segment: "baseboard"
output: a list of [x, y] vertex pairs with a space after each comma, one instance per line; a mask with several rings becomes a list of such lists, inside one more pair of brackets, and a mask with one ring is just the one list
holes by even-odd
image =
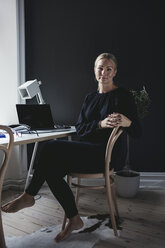
[[144, 188], [157, 189], [165, 189], [165, 172], [140, 172], [140, 188]]
[[27, 180], [24, 179], [16, 180], [8, 179], [7, 181], [6, 179], [3, 185], [3, 191], [10, 190], [10, 189], [13, 190], [20, 191], [24, 190], [25, 185], [25, 181]]
[[[140, 188], [161, 189], [165, 189], [165, 172], [140, 172]], [[25, 183], [26, 179], [18, 180], [13, 180], [10, 179], [6, 180], [5, 181], [3, 185], [3, 190], [10, 190], [8, 189], [16, 190], [20, 190], [20, 191], [24, 189], [25, 185]]]

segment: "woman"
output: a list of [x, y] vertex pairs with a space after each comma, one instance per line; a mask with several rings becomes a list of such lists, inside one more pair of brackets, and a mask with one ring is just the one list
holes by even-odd
[[[16, 199], [4, 205], [1, 209], [5, 212], [15, 212], [23, 208], [32, 206], [35, 202], [34, 197], [38, 192], [45, 181], [47, 182], [52, 192], [63, 208], [69, 221], [65, 229], [58, 234], [55, 239], [58, 242], [68, 237], [73, 230], [79, 229], [84, 225], [78, 213], [72, 191], [64, 179], [65, 175], [70, 172], [83, 172], [85, 173], [100, 172], [104, 170], [104, 156], [106, 143], [113, 128], [119, 126], [124, 127], [129, 134], [134, 137], [140, 136], [141, 131], [137, 117], [136, 108], [131, 94], [127, 91], [118, 87], [114, 84], [113, 80], [117, 72], [117, 62], [115, 56], [106, 52], [97, 57], [94, 67], [95, 76], [98, 83], [98, 91], [92, 93], [87, 95], [84, 102], [76, 125], [76, 129], [79, 140], [73, 141], [59, 140], [47, 142], [40, 156], [39, 164], [34, 173], [32, 180], [24, 193]], [[120, 151], [116, 145], [115, 147], [112, 159], [112, 164], [116, 169], [118, 158], [120, 155]]]

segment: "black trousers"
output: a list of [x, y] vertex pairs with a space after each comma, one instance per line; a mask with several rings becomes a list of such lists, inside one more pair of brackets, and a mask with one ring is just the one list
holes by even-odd
[[42, 186], [45, 181], [46, 181], [52, 192], [63, 208], [68, 218], [71, 218], [78, 214], [78, 211], [75, 202], [74, 196], [70, 188], [64, 178], [68, 172], [72, 172], [87, 173], [104, 172], [104, 166], [105, 146], [88, 142], [80, 141], [57, 140], [53, 140], [45, 144], [40, 154], [39, 161], [37, 166], [35, 170], [31, 181], [29, 185], [26, 190], [26, 193], [35, 196], [38, 192]]

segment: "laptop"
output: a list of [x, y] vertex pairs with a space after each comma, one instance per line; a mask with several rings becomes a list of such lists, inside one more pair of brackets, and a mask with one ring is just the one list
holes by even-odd
[[53, 120], [51, 109], [49, 104], [16, 104], [16, 108], [19, 122], [21, 125], [27, 125], [30, 127], [30, 131], [36, 131], [40, 133], [45, 132], [51, 132], [68, 130], [68, 129], [72, 127], [65, 125], [55, 125], [55, 124]]

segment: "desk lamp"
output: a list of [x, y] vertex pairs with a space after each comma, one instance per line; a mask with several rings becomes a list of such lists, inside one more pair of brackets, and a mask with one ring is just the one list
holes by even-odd
[[[36, 96], [38, 104], [45, 104], [45, 100], [44, 102], [40, 89], [41, 81], [37, 81], [35, 78], [35, 80], [31, 80], [24, 83], [20, 86], [19, 85], [18, 90], [20, 94], [22, 99], [30, 99]], [[34, 149], [33, 147], [33, 152], [32, 156], [28, 173], [26, 181], [25, 188], [25, 190], [28, 184], [29, 177], [31, 176], [31, 172], [33, 167], [34, 162], [36, 153], [37, 152], [38, 142], [35, 142]]]
[[35, 95], [37, 99], [37, 101], [40, 105], [41, 104], [45, 104], [45, 101], [43, 99], [40, 88], [41, 82], [42, 81], [38, 81], [35, 79], [36, 80], [31, 80], [26, 82], [20, 86], [18, 88], [20, 94], [22, 99], [30, 99], [34, 97]]

